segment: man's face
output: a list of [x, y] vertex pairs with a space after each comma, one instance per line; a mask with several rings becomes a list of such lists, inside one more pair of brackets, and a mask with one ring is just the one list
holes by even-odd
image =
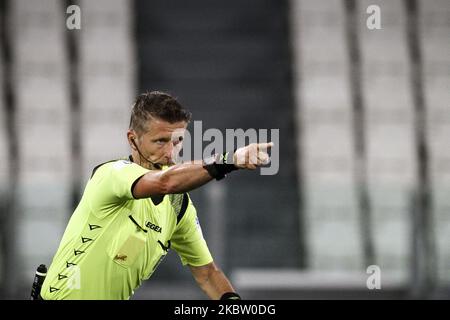
[[181, 149], [183, 137], [188, 123], [184, 121], [174, 123], [170, 123], [160, 119], [154, 118], [147, 123], [147, 132], [139, 134], [135, 141], [141, 153], [148, 159], [155, 163], [162, 165], [170, 165], [174, 164], [174, 155], [178, 154]]

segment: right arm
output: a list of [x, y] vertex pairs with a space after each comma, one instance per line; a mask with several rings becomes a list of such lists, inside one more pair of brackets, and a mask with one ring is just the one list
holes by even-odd
[[178, 164], [162, 171], [150, 171], [140, 178], [133, 188], [133, 196], [136, 198], [143, 198], [155, 195], [171, 194], [176, 193], [183, 193], [197, 188], [212, 180], [213, 179], [205, 168], [203, 168], [203, 161], [194, 161], [188, 163]]
[[[135, 185], [132, 191], [135, 198], [145, 198], [150, 196], [188, 192], [201, 186], [214, 179], [203, 166], [203, 161], [196, 160], [188, 163], [178, 164], [162, 171], [151, 171], [142, 176]], [[262, 143], [260, 144], [251, 144], [242, 148], [237, 149], [233, 156], [233, 162], [237, 168], [248, 169], [254, 170], [259, 166], [266, 164], [268, 160], [267, 148], [271, 147], [273, 143]]]

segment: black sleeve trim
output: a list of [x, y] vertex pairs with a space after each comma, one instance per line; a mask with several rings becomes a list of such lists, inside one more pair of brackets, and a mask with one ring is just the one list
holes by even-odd
[[134, 188], [137, 183], [146, 173], [144, 173], [140, 176], [132, 183], [131, 188], [131, 194], [134, 199], [138, 199], [140, 198], [136, 198], [133, 191], [134, 191]]
[[113, 160], [107, 161], [96, 166], [93, 170], [90, 178], [92, 179], [92, 178], [97, 170], [102, 166], [108, 163], [120, 160], [121, 159], [117, 159]]
[[187, 193], [184, 193], [183, 198], [183, 200], [181, 208], [179, 214], [177, 216], [177, 225], [180, 222], [184, 215], [187, 209], [189, 202], [189, 198]]

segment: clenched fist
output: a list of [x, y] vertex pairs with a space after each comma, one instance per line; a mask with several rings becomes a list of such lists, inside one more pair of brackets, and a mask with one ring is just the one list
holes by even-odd
[[240, 148], [236, 150], [233, 156], [233, 162], [236, 167], [243, 169], [248, 169], [253, 170], [260, 166], [268, 164], [270, 160], [267, 150], [273, 146], [273, 141], [268, 143], [252, 143], [247, 146]]

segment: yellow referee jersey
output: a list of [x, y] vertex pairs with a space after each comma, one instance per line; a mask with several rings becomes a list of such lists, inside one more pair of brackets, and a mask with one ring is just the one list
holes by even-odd
[[202, 234], [195, 209], [187, 193], [183, 194], [174, 194], [143, 199], [135, 199], [132, 194], [133, 184], [149, 170], [127, 160], [119, 160], [106, 163], [96, 168], [84, 191], [81, 201], [69, 221], [58, 249], [53, 259], [41, 291], [44, 300], [63, 299], [128, 299], [143, 280], [148, 279], [170, 249], [174, 249], [181, 258], [183, 265], [201, 266], [211, 262], [212, 258]]

